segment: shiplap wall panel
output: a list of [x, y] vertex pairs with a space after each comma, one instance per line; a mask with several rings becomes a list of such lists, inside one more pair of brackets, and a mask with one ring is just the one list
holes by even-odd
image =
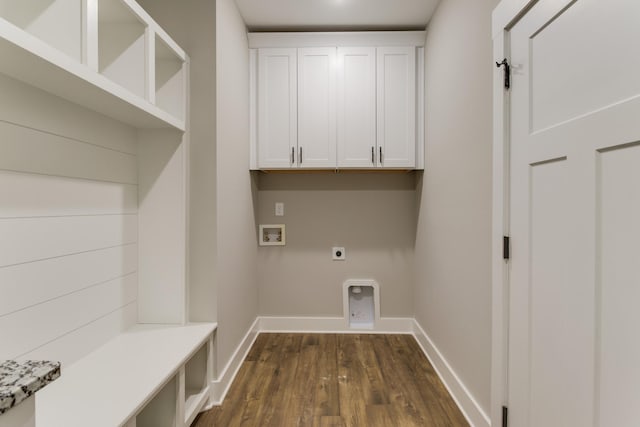
[[24, 218], [0, 219], [0, 235], [3, 241], [0, 245], [0, 267], [43, 260], [51, 258], [71, 255], [135, 243], [137, 239], [137, 228], [138, 224], [136, 215], [113, 215], [95, 216], [79, 216]]
[[42, 96], [44, 92], [23, 83], [0, 74], [0, 92], [5, 102], [0, 102], [0, 120], [51, 133], [75, 140], [87, 142], [131, 154], [137, 154], [136, 131], [131, 127], [78, 106], [65, 100], [49, 94]]
[[129, 244], [124, 246], [120, 246], [49, 259], [43, 261], [16, 265], [0, 269], [0, 295], [11, 295], [11, 298], [0, 298], [0, 316], [8, 314], [52, 299], [63, 297], [88, 287], [116, 279], [125, 275], [137, 272], [137, 244]]
[[0, 226], [0, 339], [0, 358], [32, 358], [58, 360], [68, 363], [75, 361], [135, 323], [137, 318], [138, 246], [138, 179], [136, 130], [128, 126], [6, 77], [0, 76]]
[[0, 171], [0, 198], [3, 202], [0, 206], [0, 218], [13, 218], [59, 216], [119, 214], [132, 213], [137, 213], [137, 185], [121, 184], [83, 179], [78, 179], [56, 176]]
[[78, 291], [63, 298], [58, 298], [0, 317], [0, 340], [3, 344], [0, 348], [0, 360], [16, 358], [42, 345], [52, 341], [76, 329], [83, 327], [99, 318], [119, 309], [136, 300], [137, 292], [137, 277], [136, 272], [123, 277]]
[[137, 184], [137, 178], [136, 155], [79, 141], [5, 122], [0, 122], [0, 134], [4, 136], [0, 142], [0, 148], [3, 154], [0, 158], [0, 169], [12, 171], [33, 172], [41, 174], [98, 180], [120, 183]]
[[55, 340], [42, 345], [17, 358], [23, 360], [44, 360], [51, 359], [53, 355], [56, 360], [62, 362], [63, 367], [74, 362], [87, 354], [94, 349], [104, 344], [106, 340], [117, 335], [135, 324], [137, 320], [137, 305], [135, 301], [125, 306], [97, 319], [81, 328], [71, 331]]

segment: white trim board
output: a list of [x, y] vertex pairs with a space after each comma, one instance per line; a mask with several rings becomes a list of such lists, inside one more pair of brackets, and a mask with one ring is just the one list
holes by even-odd
[[502, 0], [495, 8], [492, 13], [492, 36], [495, 38], [506, 29], [511, 27], [519, 17], [529, 9], [532, 5], [539, 0]]
[[250, 327], [229, 361], [221, 372], [216, 377], [212, 382], [211, 387], [211, 395], [210, 404], [202, 410], [210, 410], [212, 406], [217, 406], [221, 405], [242, 364], [246, 358], [259, 333], [260, 318], [258, 317]]
[[[508, 355], [509, 270], [509, 265], [502, 258], [503, 236], [509, 236], [509, 132], [510, 93], [504, 90], [502, 69], [494, 68], [493, 91], [493, 173], [492, 230], [492, 334], [491, 367], [491, 399], [490, 414], [496, 425], [502, 421], [502, 405], [507, 405], [508, 379], [507, 371]], [[500, 61], [504, 58], [510, 59], [510, 28], [539, 0], [502, 0], [492, 12], [493, 60]], [[565, 3], [571, 0], [560, 0]]]
[[249, 48], [288, 47], [298, 48], [303, 47], [354, 46], [364, 47], [369, 46], [410, 46], [423, 47], [426, 39], [426, 31], [378, 31], [374, 32], [253, 32], [248, 32]]
[[410, 318], [377, 318], [373, 329], [358, 329], [349, 327], [344, 317], [266, 317], [259, 317], [260, 323], [260, 332], [303, 333], [342, 333], [365, 334], [369, 333], [374, 334], [411, 334], [413, 331], [412, 327], [414, 319]]
[[284, 317], [258, 316], [237, 348], [232, 357], [216, 380], [212, 381], [212, 394], [211, 403], [206, 409], [221, 405], [251, 347], [260, 333], [329, 333], [352, 334], [409, 334], [413, 335], [425, 355], [457, 405], [472, 427], [491, 427], [490, 418], [478, 403], [426, 333], [414, 318], [381, 318], [377, 320], [374, 329], [355, 329], [349, 328], [343, 317]]
[[490, 427], [492, 422], [486, 413], [480, 406], [439, 350], [417, 321], [414, 319], [414, 326], [413, 335], [424, 353], [451, 396], [471, 426], [476, 427]]

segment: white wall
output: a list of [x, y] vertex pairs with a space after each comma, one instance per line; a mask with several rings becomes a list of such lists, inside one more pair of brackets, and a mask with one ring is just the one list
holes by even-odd
[[419, 186], [419, 212], [416, 241], [416, 272], [415, 305], [416, 319], [429, 336], [483, 410], [488, 414], [490, 407], [491, 334], [491, 232], [492, 122], [492, 77], [495, 67], [491, 60], [492, 49], [490, 19], [492, 10], [499, 0], [446, 0], [441, 2], [428, 28], [425, 59], [426, 68], [426, 163], [424, 175]]
[[217, 260], [218, 316], [219, 330], [217, 336], [218, 360], [218, 371], [225, 366], [258, 314], [257, 263], [257, 236], [254, 209], [256, 194], [255, 183], [249, 170], [249, 63], [247, 35], [245, 25], [233, 0], [216, 0], [216, 26], [217, 128], [216, 150], [217, 192]]
[[135, 322], [137, 315], [138, 230], [137, 225], [137, 155], [135, 130], [16, 81], [0, 75], [0, 224], [0, 359], [27, 358], [59, 360], [66, 364], [73, 362]]
[[[283, 222], [286, 226], [286, 246], [267, 246], [259, 248], [259, 311], [262, 316], [343, 317], [343, 282], [348, 279], [374, 279], [380, 284], [380, 305], [382, 317], [413, 317], [413, 259], [416, 225], [415, 175], [410, 173], [390, 174], [353, 173], [329, 174], [274, 174], [259, 175], [259, 222], [269, 224]], [[347, 257], [345, 261], [333, 261], [331, 251], [332, 246], [345, 246]], [[284, 202], [285, 217], [276, 217], [274, 213], [274, 202]]]

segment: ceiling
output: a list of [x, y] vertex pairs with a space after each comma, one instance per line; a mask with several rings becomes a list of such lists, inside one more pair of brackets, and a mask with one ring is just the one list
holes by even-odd
[[322, 31], [373, 30], [421, 30], [425, 28], [435, 9], [440, 0], [235, 0], [247, 26], [250, 31]]

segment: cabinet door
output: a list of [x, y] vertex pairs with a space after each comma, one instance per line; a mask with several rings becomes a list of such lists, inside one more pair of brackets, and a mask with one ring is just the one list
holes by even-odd
[[336, 48], [298, 48], [298, 166], [304, 168], [336, 168], [336, 119], [335, 96], [336, 91], [335, 78]]
[[416, 126], [416, 64], [414, 47], [384, 47], [377, 49], [377, 136], [378, 150], [377, 154], [379, 166], [391, 168], [415, 168]]
[[376, 166], [376, 77], [375, 48], [363, 47], [342, 47], [337, 50], [338, 62], [338, 77], [337, 112], [338, 166], [343, 168], [354, 167], [370, 168]]
[[296, 48], [267, 48], [259, 50], [258, 59], [258, 168], [288, 168], [295, 165], [297, 157], [297, 93]]

